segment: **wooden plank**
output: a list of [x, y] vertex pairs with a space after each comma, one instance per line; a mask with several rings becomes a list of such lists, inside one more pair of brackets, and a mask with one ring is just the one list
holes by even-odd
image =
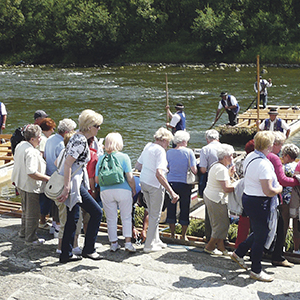
[[10, 161], [14, 160], [13, 156], [0, 156], [0, 160], [5, 160]]

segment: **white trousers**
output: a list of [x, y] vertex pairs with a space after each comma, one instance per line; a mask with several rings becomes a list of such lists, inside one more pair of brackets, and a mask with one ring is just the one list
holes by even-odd
[[161, 216], [162, 209], [164, 201], [164, 195], [165, 191], [163, 187], [159, 188], [154, 187], [149, 185], [142, 182], [141, 184], [141, 188], [144, 195], [148, 210], [149, 216], [149, 224], [144, 248], [152, 248], [156, 246], [161, 243], [159, 235], [159, 224]]
[[100, 192], [102, 193], [100, 194], [106, 216], [108, 229], [108, 236], [110, 242], [114, 242], [118, 240], [117, 231], [118, 207], [120, 210], [120, 214], [122, 223], [123, 231], [123, 237], [132, 237], [132, 209], [133, 203], [132, 192], [128, 190], [124, 189], [109, 189]]

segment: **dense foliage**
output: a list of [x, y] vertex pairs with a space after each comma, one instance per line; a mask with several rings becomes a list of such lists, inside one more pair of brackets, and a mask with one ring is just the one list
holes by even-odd
[[253, 0], [70, 0], [0, 0], [0, 61], [5, 62], [23, 59], [28, 62], [41, 63], [69, 62], [80, 63], [100, 63], [114, 61], [162, 61], [169, 62], [214, 60], [241, 61], [252, 60], [259, 53], [265, 62], [276, 59], [280, 62], [299, 62], [300, 44], [300, 14], [300, 0], [267, 0], [263, 1]]

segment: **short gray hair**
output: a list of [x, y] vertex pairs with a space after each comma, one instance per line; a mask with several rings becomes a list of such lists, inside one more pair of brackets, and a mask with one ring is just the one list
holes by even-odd
[[176, 145], [185, 141], [188, 142], [190, 138], [190, 134], [187, 132], [183, 130], [179, 130], [175, 132], [174, 139], [173, 141]]
[[214, 129], [209, 129], [211, 130], [207, 130], [205, 134], [205, 137], [208, 142], [210, 142], [214, 140], [219, 140], [219, 133], [218, 131]]
[[30, 124], [26, 126], [23, 133], [25, 140], [29, 142], [31, 138], [36, 138], [42, 135], [42, 130], [39, 125], [34, 124]]
[[62, 134], [66, 132], [70, 132], [74, 130], [76, 128], [77, 124], [71, 119], [66, 118], [60, 121], [59, 122], [57, 129], [59, 134]]
[[233, 146], [226, 144], [221, 144], [218, 149], [217, 152], [217, 156], [219, 161], [221, 161], [225, 156], [229, 156], [233, 154], [234, 152], [234, 150]]
[[300, 150], [296, 145], [292, 144], [287, 144], [285, 145], [284, 145], [281, 151], [282, 155], [282, 157], [286, 155], [289, 155], [292, 160], [294, 160], [298, 157]]

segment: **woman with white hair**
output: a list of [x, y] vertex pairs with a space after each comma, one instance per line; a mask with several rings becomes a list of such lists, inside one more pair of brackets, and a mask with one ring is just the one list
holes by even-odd
[[[190, 201], [191, 191], [192, 185], [187, 183], [187, 172], [189, 167], [195, 175], [197, 173], [196, 158], [193, 151], [187, 147], [188, 142], [190, 138], [190, 134], [187, 131], [180, 130], [175, 133], [173, 142], [176, 146], [176, 147], [167, 151], [167, 155], [168, 167], [169, 171], [167, 177], [169, 183], [175, 192], [179, 195], [180, 211], [180, 215], [179, 222], [182, 227], [182, 239], [186, 240], [186, 233], [189, 223], [189, 217]], [[167, 209], [167, 218], [166, 222], [169, 223], [170, 228], [171, 232], [171, 237], [174, 238], [175, 234], [176, 212], [177, 204], [169, 202]]]
[[[120, 152], [123, 148], [123, 140], [121, 134], [113, 132], [107, 135], [105, 139], [105, 150], [107, 154], [101, 156], [98, 161], [96, 168], [96, 175], [95, 180], [100, 186], [100, 194], [106, 216], [107, 222], [109, 240], [111, 244], [110, 250], [114, 252], [121, 248], [118, 242], [117, 229], [118, 209], [119, 207], [122, 223], [123, 235], [125, 238], [125, 251], [134, 252], [136, 251], [131, 242], [132, 232], [132, 215], [131, 217], [132, 209], [133, 197], [135, 194], [135, 181], [133, 176], [130, 157], [127, 154]], [[121, 166], [122, 170], [125, 175], [124, 181], [109, 185], [101, 185], [99, 178], [101, 175], [101, 166], [104, 159], [108, 158], [109, 155], [113, 156]]]
[[141, 170], [140, 179], [142, 191], [144, 195], [148, 209], [149, 215], [149, 225], [144, 248], [144, 252], [158, 251], [168, 246], [160, 240], [158, 228], [164, 200], [165, 189], [168, 191], [172, 199], [172, 203], [176, 203], [179, 197], [169, 184], [165, 176], [167, 169], [167, 164], [166, 153], [165, 151], [173, 139], [173, 133], [162, 127], [158, 129], [154, 135], [155, 142], [147, 144], [144, 149], [137, 162], [136, 169]]
[[208, 180], [203, 197], [207, 210], [212, 229], [211, 237], [208, 243], [204, 249], [205, 252], [209, 254], [219, 254], [215, 249], [216, 247], [224, 255], [228, 255], [226, 248], [225, 250], [224, 239], [226, 238], [230, 224], [227, 206], [228, 200], [228, 193], [233, 192], [234, 188], [231, 184], [230, 179], [233, 175], [235, 170], [233, 166], [229, 167], [232, 163], [234, 149], [231, 145], [221, 144], [217, 152], [218, 162], [212, 165], [208, 173]]
[[25, 243], [31, 245], [36, 245], [43, 244], [45, 240], [43, 239], [39, 239], [36, 234], [39, 222], [40, 211], [39, 200], [39, 196], [43, 191], [45, 183], [51, 177], [45, 175], [46, 165], [40, 154], [39, 150], [36, 149], [40, 143], [42, 130], [38, 125], [29, 124], [24, 130], [24, 135], [25, 141], [20, 142], [17, 146], [15, 151], [14, 158], [15, 163], [12, 175], [12, 180], [15, 184], [21, 197], [22, 207], [22, 217], [21, 228], [19, 234], [20, 237], [25, 238]]
[[82, 259], [82, 257], [72, 253], [74, 237], [81, 207], [90, 214], [90, 218], [85, 236], [84, 247], [82, 251], [82, 256], [90, 259], [97, 260], [103, 258], [95, 250], [95, 244], [98, 231], [102, 216], [102, 210], [98, 204], [88, 192], [88, 177], [86, 169], [86, 165], [90, 159], [90, 151], [88, 145], [87, 139], [97, 134], [103, 121], [102, 115], [93, 111], [87, 109], [82, 112], [79, 117], [79, 131], [74, 134], [70, 139], [67, 145], [63, 158], [63, 166], [59, 172], [64, 175], [64, 188], [62, 193], [58, 198], [58, 202], [64, 202], [67, 207], [67, 219], [64, 230], [62, 242], [62, 252], [60, 255], [60, 262], [65, 263]]

